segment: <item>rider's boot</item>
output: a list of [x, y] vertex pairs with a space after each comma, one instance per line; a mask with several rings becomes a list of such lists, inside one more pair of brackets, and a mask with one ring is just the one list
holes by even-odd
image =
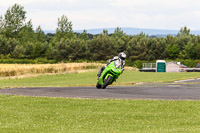
[[105, 66], [103, 66], [99, 71], [97, 75], [98, 77], [98, 81], [99, 79], [99, 78], [101, 75], [101, 74], [105, 68]]

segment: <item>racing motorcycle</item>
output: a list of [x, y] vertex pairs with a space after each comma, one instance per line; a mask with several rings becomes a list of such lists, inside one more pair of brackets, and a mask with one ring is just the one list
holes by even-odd
[[116, 82], [116, 80], [122, 72], [121, 62], [120, 60], [116, 60], [112, 62], [103, 70], [103, 71], [100, 77], [99, 78], [97, 83], [96, 86], [98, 89], [102, 89], [100, 88], [104, 89], [109, 85], [113, 83], [115, 80]]

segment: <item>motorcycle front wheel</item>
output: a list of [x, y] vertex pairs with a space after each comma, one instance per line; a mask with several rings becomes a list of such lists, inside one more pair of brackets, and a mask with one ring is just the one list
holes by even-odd
[[101, 89], [101, 85], [97, 82], [96, 87], [97, 89]]
[[104, 89], [109, 85], [111, 80], [112, 80], [112, 76], [109, 76], [105, 82], [103, 83], [102, 88], [103, 89]]

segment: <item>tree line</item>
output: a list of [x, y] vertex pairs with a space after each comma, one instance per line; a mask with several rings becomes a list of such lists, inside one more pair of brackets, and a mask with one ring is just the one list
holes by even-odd
[[12, 7], [8, 8], [4, 16], [0, 16], [0, 58], [28, 59], [44, 58], [49, 59], [53, 59], [58, 61], [67, 60], [73, 61], [82, 60], [89, 60], [94, 61], [103, 60], [107, 60], [112, 57], [118, 55], [119, 52], [124, 51], [127, 55], [127, 60], [131, 61], [140, 60], [144, 60], [149, 61], [159, 59], [190, 59], [194, 60], [196, 59], [200, 59], [200, 36], [190, 34], [190, 30], [186, 27], [181, 28], [179, 32], [176, 36], [168, 35], [165, 37], [151, 37], [144, 33], [141, 33], [137, 35], [128, 35], [121, 30], [121, 28], [117, 27], [113, 34], [108, 34], [108, 30], [103, 30], [102, 34], [94, 35], [88, 34], [86, 30], [81, 33], [75, 33], [72, 27], [73, 25], [71, 21], [64, 15], [59, 18], [57, 24], [56, 33], [54, 34], [51, 33], [45, 34], [40, 25], [34, 31], [31, 19], [27, 21], [26, 12], [23, 6], [15, 3]]

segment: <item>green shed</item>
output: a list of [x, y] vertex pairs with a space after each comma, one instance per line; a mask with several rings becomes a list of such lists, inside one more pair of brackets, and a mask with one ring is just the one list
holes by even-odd
[[156, 72], [166, 72], [166, 61], [164, 60], [157, 60], [156, 63]]

